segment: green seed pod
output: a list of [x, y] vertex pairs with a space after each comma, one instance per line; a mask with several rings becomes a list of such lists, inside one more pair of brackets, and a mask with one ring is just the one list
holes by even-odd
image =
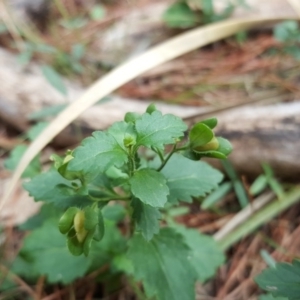
[[217, 150], [219, 147], [219, 142], [217, 138], [215, 137], [213, 137], [208, 143], [202, 146], [199, 146], [194, 149], [194, 150], [199, 151], [204, 151]]
[[80, 242], [78, 243], [82, 243], [86, 237], [88, 232], [85, 228], [84, 224], [85, 222], [85, 216], [84, 211], [81, 210], [77, 212], [74, 218], [74, 227], [78, 241]]
[[71, 207], [67, 209], [67, 210], [62, 216], [59, 221], [58, 226], [59, 229], [62, 234], [65, 234], [69, 232], [73, 225], [75, 215], [79, 210], [79, 209], [75, 207]]

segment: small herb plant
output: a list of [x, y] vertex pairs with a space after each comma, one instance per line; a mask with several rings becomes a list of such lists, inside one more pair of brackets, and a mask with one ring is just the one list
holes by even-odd
[[234, 1], [230, 0], [226, 1], [226, 6], [222, 12], [217, 13], [214, 8], [213, 0], [192, 1], [190, 0], [178, 0], [168, 7], [163, 16], [163, 19], [168, 27], [175, 28], [186, 28], [193, 27], [198, 25], [211, 23], [223, 20], [229, 17], [234, 12], [236, 8], [242, 6], [248, 8], [245, 0], [236, 0]]
[[[65, 284], [106, 264], [110, 265], [110, 271], [114, 274], [126, 274], [129, 282], [141, 282], [147, 298], [163, 300], [194, 300], [194, 284], [198, 280], [203, 282], [213, 275], [217, 267], [223, 263], [224, 256], [213, 239], [192, 229], [188, 229], [176, 223], [172, 212], [180, 202], [192, 203], [193, 197], [203, 197], [218, 187], [223, 175], [204, 162], [198, 161], [203, 157], [226, 158], [232, 149], [230, 143], [225, 139], [215, 136], [213, 129], [218, 124], [215, 118], [205, 120], [194, 125], [188, 133], [186, 124], [179, 118], [170, 114], [164, 115], [151, 104], [144, 114], [127, 113], [123, 121], [115, 123], [105, 131], [95, 131], [91, 137], [84, 139], [79, 147], [72, 151], [68, 151], [64, 157], [52, 155], [54, 165], [48, 172], [33, 176], [31, 181], [25, 183], [24, 187], [36, 201], [44, 201], [46, 204], [39, 215], [23, 225], [23, 229], [34, 229], [26, 238], [18, 258], [12, 269], [17, 273], [24, 272], [24, 265], [28, 265], [26, 276], [37, 274], [46, 275], [49, 283], [61, 282]], [[135, 286], [135, 290], [142, 292], [139, 286]], [[57, 210], [61, 217], [57, 219]]]

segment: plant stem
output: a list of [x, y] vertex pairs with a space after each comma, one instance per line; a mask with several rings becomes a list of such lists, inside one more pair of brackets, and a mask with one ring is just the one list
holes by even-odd
[[284, 199], [279, 199], [281, 200], [276, 199], [271, 203], [267, 205], [258, 211], [254, 214], [237, 228], [231, 232], [219, 241], [218, 242], [222, 250], [224, 251], [231, 247], [234, 244], [244, 237], [251, 233], [260, 226], [266, 223], [273, 218], [300, 200], [300, 186], [297, 186], [289, 192], [284, 195]]
[[158, 172], [162, 170], [171, 157], [176, 151], [176, 147], [177, 145], [176, 143], [173, 147], [172, 151], [170, 152], [166, 158], [167, 159], [164, 159], [161, 165], [157, 170]]
[[138, 299], [141, 300], [147, 300], [147, 298], [146, 297], [137, 284], [131, 277], [128, 277], [128, 279], [129, 283]]

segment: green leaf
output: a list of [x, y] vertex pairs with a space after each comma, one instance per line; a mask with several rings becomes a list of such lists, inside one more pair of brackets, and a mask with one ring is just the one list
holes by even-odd
[[233, 186], [237, 197], [241, 207], [243, 208], [247, 206], [249, 203], [249, 199], [246, 191], [241, 181], [239, 180], [237, 180], [233, 182]]
[[167, 9], [163, 15], [163, 19], [167, 25], [168, 26], [170, 27], [187, 28], [195, 26], [199, 21], [196, 13], [192, 11], [188, 5], [184, 2], [179, 1], [181, 2], [176, 2]]
[[74, 60], [79, 60], [84, 56], [85, 50], [85, 46], [82, 44], [76, 44], [72, 46], [72, 48], [71, 55]]
[[268, 266], [272, 268], [275, 268], [276, 266], [276, 261], [274, 259], [266, 250], [262, 249], [261, 251], [260, 249], [260, 254], [263, 259]]
[[275, 27], [274, 31], [274, 35], [277, 40], [281, 42], [287, 42], [293, 39], [294, 34], [298, 31], [298, 24], [296, 21], [292, 21], [286, 21], [281, 23], [276, 26]]
[[197, 161], [193, 161], [185, 157], [178, 154], [174, 154], [163, 169], [161, 171], [167, 180], [167, 184], [170, 190], [169, 201], [173, 203], [177, 203], [179, 201], [192, 202], [192, 197], [202, 197], [213, 190], [217, 188], [219, 183], [222, 181], [223, 175], [217, 170], [213, 168], [207, 164], [203, 162]]
[[50, 124], [47, 122], [39, 122], [30, 128], [28, 132], [26, 134], [28, 138], [28, 139], [32, 141], [36, 139], [36, 137]]
[[155, 111], [151, 114], [145, 113], [140, 119], [136, 121], [137, 141], [137, 146], [155, 147], [163, 150], [163, 146], [167, 144], [174, 144], [178, 138], [183, 136], [184, 132], [187, 128], [186, 124], [178, 117], [170, 114], [162, 115], [160, 111]]
[[86, 195], [82, 195], [78, 194], [76, 190], [72, 186], [69, 181], [63, 178], [57, 171], [52, 169], [45, 173], [40, 174], [36, 176], [29, 182], [23, 184], [24, 187], [35, 200], [36, 201], [43, 201], [48, 203], [52, 203], [56, 206], [62, 208], [67, 208], [71, 206], [84, 206], [91, 203], [90, 198]]
[[75, 257], [70, 255], [66, 246], [65, 238], [57, 229], [57, 221], [49, 220], [43, 224], [43, 226], [35, 230], [26, 237], [21, 252], [29, 254], [31, 258], [33, 268], [39, 274], [46, 275], [49, 283], [55, 283], [60, 282], [64, 284], [70, 283], [76, 279], [83, 276], [87, 271], [90, 265], [90, 261], [83, 257]]
[[201, 205], [201, 209], [205, 210], [206, 209], [210, 208], [214, 205], [220, 200], [231, 190], [233, 186], [231, 182], [226, 182], [221, 185], [214, 191], [208, 196], [205, 198]]
[[39, 110], [28, 115], [28, 119], [31, 120], [38, 120], [57, 115], [59, 113], [67, 107], [67, 104], [58, 104], [60, 105], [55, 105], [43, 108]]
[[263, 174], [261, 174], [261, 175], [257, 177], [251, 186], [249, 190], [250, 194], [254, 196], [255, 196], [262, 192], [267, 186], [268, 180], [267, 182], [267, 177]]
[[99, 173], [104, 172], [110, 167], [114, 165], [120, 168], [127, 160], [127, 155], [124, 149], [120, 144], [120, 136], [115, 137], [111, 134], [100, 131], [95, 131], [91, 137], [84, 139], [81, 146], [75, 149], [73, 153], [74, 159], [70, 161], [68, 166], [68, 170], [73, 171], [82, 171], [84, 174], [87, 180], [91, 180], [95, 178]]
[[139, 119], [141, 118], [141, 115], [137, 113], [131, 112], [129, 112], [125, 114], [124, 121], [128, 123], [134, 123]]
[[133, 195], [141, 200], [145, 204], [155, 207], [163, 207], [167, 200], [167, 196], [169, 192], [168, 186], [166, 184], [166, 180], [163, 175], [156, 171], [151, 169], [142, 169], [137, 171], [136, 171], [129, 181]]
[[129, 275], [132, 275], [134, 272], [133, 264], [132, 263], [126, 255], [127, 254], [121, 254], [114, 257], [112, 263], [112, 267], [117, 270]]
[[214, 136], [214, 134], [210, 128], [206, 125], [202, 123], [198, 123], [193, 126], [189, 133], [189, 138], [191, 146], [193, 149], [203, 146], [211, 141]]
[[289, 300], [288, 298], [282, 297], [274, 297], [270, 294], [265, 294], [267, 295], [262, 295], [257, 299], [260, 300]]
[[129, 137], [133, 140], [135, 141], [136, 137], [136, 133], [133, 124], [129, 123], [129, 124], [123, 121], [119, 122], [117, 122], [112, 125], [108, 130], [108, 134], [109, 134], [114, 137], [114, 138], [117, 142], [121, 148], [125, 150], [124, 140]]
[[113, 204], [115, 205], [109, 205], [105, 206], [102, 210], [103, 217], [108, 220], [119, 222], [123, 220], [126, 214], [126, 210], [125, 209], [122, 205], [118, 204]]
[[143, 203], [138, 199], [133, 199], [131, 205], [133, 208], [133, 213], [132, 218], [135, 220], [136, 224], [136, 230], [141, 232], [143, 236], [147, 241], [151, 240], [154, 235], [158, 233], [160, 228], [159, 224], [159, 220], [161, 217], [161, 215], [158, 209], [149, 205]]
[[141, 235], [137, 234], [131, 239], [129, 243], [128, 258], [131, 260], [134, 267], [134, 275], [135, 280], [142, 281], [147, 297], [151, 298], [156, 296], [158, 300], [188, 300], [195, 299], [194, 286], [197, 275], [190, 263], [189, 258], [191, 254], [189, 249], [185, 244], [183, 238], [171, 228], [164, 228], [148, 243]]
[[58, 91], [65, 96], [67, 95], [67, 89], [61, 77], [52, 67], [47, 65], [44, 65], [40, 68], [42, 68], [42, 72], [44, 76], [51, 85]]
[[[9, 157], [5, 160], [4, 165], [8, 170], [15, 170], [22, 157], [27, 150], [27, 146], [23, 145], [18, 145], [10, 152]], [[21, 178], [31, 178], [40, 173], [41, 171], [41, 165], [39, 160], [39, 156], [36, 156], [30, 163], [23, 173]]]
[[260, 275], [255, 278], [256, 283], [264, 290], [268, 291], [275, 297], [281, 296], [282, 297], [286, 297], [290, 300], [298, 300], [300, 293], [300, 261], [294, 260], [292, 264], [284, 263], [277, 263], [275, 268], [270, 268], [263, 271]]
[[181, 226], [176, 226], [176, 230], [184, 237], [186, 243], [191, 250], [190, 262], [195, 269], [197, 273], [197, 278], [199, 281], [204, 282], [215, 275], [217, 268], [221, 266], [225, 262], [225, 257], [217, 243], [212, 237], [200, 233], [196, 230], [192, 229], [187, 229]]
[[103, 5], [95, 5], [90, 12], [90, 15], [91, 19], [96, 21], [99, 20], [103, 19], [106, 13], [106, 11]]

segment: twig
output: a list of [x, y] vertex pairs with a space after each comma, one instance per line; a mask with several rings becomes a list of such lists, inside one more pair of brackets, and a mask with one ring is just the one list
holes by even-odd
[[274, 196], [274, 193], [270, 192], [265, 194], [264, 194], [256, 199], [251, 205], [249, 205], [242, 210], [237, 214], [224, 226], [214, 235], [215, 240], [220, 241], [241, 224], [251, 217], [254, 213], [266, 204], [271, 201]]

